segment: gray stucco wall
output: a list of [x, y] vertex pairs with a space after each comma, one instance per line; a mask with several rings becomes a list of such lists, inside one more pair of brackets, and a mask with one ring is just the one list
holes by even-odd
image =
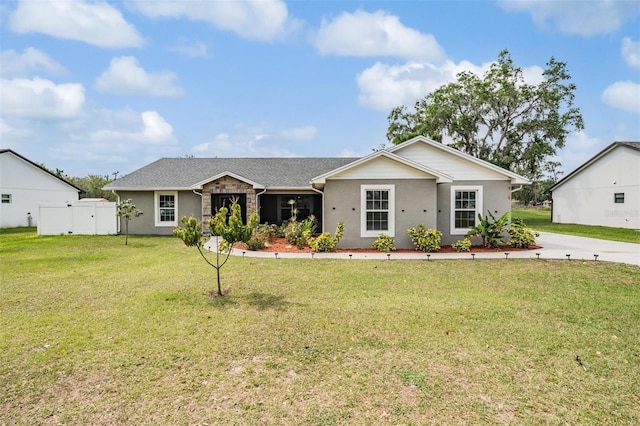
[[[441, 245], [450, 245], [463, 238], [465, 235], [452, 235], [450, 231], [451, 227], [450, 219], [451, 213], [451, 186], [483, 186], [483, 217], [489, 210], [497, 219], [506, 212], [511, 212], [511, 186], [510, 181], [459, 181], [452, 184], [438, 184], [438, 209], [437, 228], [443, 233], [441, 243]], [[473, 244], [480, 244], [480, 239], [473, 238]]]
[[395, 185], [395, 244], [397, 248], [414, 248], [406, 232], [408, 228], [423, 223], [428, 227], [436, 227], [436, 185], [435, 180], [421, 179], [386, 180], [327, 180], [324, 190], [324, 222], [325, 230], [333, 233], [337, 222], [341, 221], [345, 222], [345, 236], [337, 246], [341, 248], [370, 248], [376, 237], [361, 237], [361, 185], [390, 184]]
[[[150, 235], [171, 235], [175, 227], [169, 226], [156, 227], [155, 224], [154, 191], [148, 191], [140, 192], [136, 191], [119, 191], [118, 194], [121, 200], [131, 199], [134, 205], [143, 212], [143, 215], [129, 221], [129, 234]], [[201, 220], [202, 214], [201, 197], [195, 194], [191, 191], [178, 191], [178, 223], [183, 216], [193, 216]], [[121, 220], [121, 232], [124, 232], [124, 220]]]

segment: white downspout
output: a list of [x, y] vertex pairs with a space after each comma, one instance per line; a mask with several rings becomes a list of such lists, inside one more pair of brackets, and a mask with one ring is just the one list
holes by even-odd
[[259, 205], [259, 197], [265, 193], [267, 192], [267, 188], [264, 188], [261, 192], [257, 193], [256, 192], [255, 200], [256, 212], [259, 216], [259, 210], [260, 212]]

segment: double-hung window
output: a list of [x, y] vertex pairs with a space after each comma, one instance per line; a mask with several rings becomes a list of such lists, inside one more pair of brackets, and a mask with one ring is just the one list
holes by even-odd
[[622, 193], [614, 193], [614, 203], [624, 203], [624, 199], [625, 199], [624, 195], [626, 194]]
[[462, 235], [467, 233], [470, 227], [476, 226], [478, 214], [482, 214], [482, 186], [451, 186], [451, 235]]
[[4, 204], [9, 204], [12, 202], [12, 198], [11, 194], [1, 194], [1, 203]]
[[385, 234], [393, 237], [395, 232], [394, 221], [395, 199], [395, 185], [361, 185], [361, 237], [376, 237], [380, 234]]
[[177, 218], [178, 212], [178, 208], [177, 191], [164, 191], [155, 193], [155, 218], [156, 226], [177, 226], [178, 222]]

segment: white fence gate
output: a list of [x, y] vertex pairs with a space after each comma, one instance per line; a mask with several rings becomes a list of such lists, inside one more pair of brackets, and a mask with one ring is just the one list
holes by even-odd
[[38, 235], [53, 235], [70, 234], [93, 235], [102, 235], [117, 234], [118, 230], [117, 227], [116, 202], [84, 202], [80, 201], [73, 203], [41, 203], [38, 207], [38, 220], [37, 227]]

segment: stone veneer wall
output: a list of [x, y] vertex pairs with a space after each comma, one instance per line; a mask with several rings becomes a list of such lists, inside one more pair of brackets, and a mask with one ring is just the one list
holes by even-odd
[[246, 204], [245, 221], [256, 209], [256, 192], [252, 185], [246, 183], [229, 176], [225, 176], [221, 178], [203, 185], [202, 196], [202, 223], [207, 223], [211, 217], [211, 194], [246, 194]]

